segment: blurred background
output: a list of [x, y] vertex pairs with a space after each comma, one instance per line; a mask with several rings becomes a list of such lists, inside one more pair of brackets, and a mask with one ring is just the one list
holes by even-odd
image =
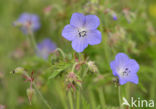
[[[90, 60], [94, 61], [98, 68], [102, 79], [99, 78], [94, 75], [90, 75], [87, 80], [84, 80], [81, 91], [82, 96], [81, 99], [81, 109], [103, 109], [103, 105], [107, 105], [106, 109], [119, 109], [117, 89], [112, 82], [114, 77], [113, 76], [109, 64], [118, 52], [124, 52], [132, 58], [136, 59], [140, 65], [140, 69], [138, 73], [139, 79], [139, 84], [137, 85], [129, 83], [122, 87], [125, 91], [127, 97], [139, 97], [148, 100], [152, 99], [156, 100], [156, 60], [156, 4], [155, 0], [139, 0], [135, 1], [129, 0], [117, 0], [119, 1], [111, 0], [0, 0], [0, 109], [22, 109], [46, 109], [46, 107], [37, 94], [33, 98], [31, 106], [27, 97], [26, 90], [29, 86], [29, 83], [25, 82], [23, 78], [19, 75], [17, 76], [10, 74], [11, 71], [27, 62], [30, 62], [36, 59], [36, 55], [33, 51], [31, 45], [26, 40], [26, 35], [22, 33], [19, 29], [13, 26], [13, 22], [17, 20], [21, 14], [25, 12], [35, 14], [40, 17], [41, 28], [34, 33], [37, 42], [41, 42], [45, 38], [49, 38], [68, 55], [72, 55], [74, 51], [71, 46], [70, 42], [66, 40], [61, 36], [62, 30], [66, 24], [69, 24], [72, 13], [77, 12], [88, 14], [96, 14], [100, 19], [101, 24], [98, 29], [102, 32], [102, 43], [95, 46], [89, 46], [83, 53], [88, 56]], [[47, 84], [45, 80], [40, 80], [43, 82], [40, 90], [53, 108], [51, 109], [66, 109], [66, 91], [62, 87], [64, 83], [64, 78], [49, 79]], [[38, 71], [39, 66], [34, 67], [35, 71]], [[40, 70], [44, 72], [44, 68]], [[105, 77], [108, 73], [109, 77]], [[41, 59], [41, 64], [44, 64]], [[101, 99], [105, 98], [105, 100]]]

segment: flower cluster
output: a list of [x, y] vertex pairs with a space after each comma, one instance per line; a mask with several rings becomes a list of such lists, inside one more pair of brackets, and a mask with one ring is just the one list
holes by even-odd
[[[89, 45], [95, 45], [101, 43], [102, 38], [101, 33], [98, 29], [97, 31], [98, 26], [100, 25], [100, 21], [98, 17], [95, 15], [85, 15], [81, 13], [74, 13], [72, 16], [69, 24], [65, 26], [62, 32], [62, 36], [66, 39], [70, 41], [72, 41], [72, 45], [73, 49], [77, 52], [82, 52]], [[135, 60], [129, 59], [127, 55], [123, 53], [118, 53], [115, 59], [115, 60], [110, 63], [111, 68], [113, 72], [114, 76], [118, 76], [119, 77], [119, 81], [121, 85], [124, 84], [129, 81], [132, 82], [136, 84], [138, 83], [138, 78], [136, 74], [139, 69], [139, 65], [138, 64]], [[40, 27], [39, 18], [38, 16], [33, 14], [23, 13], [15, 23], [15, 25], [20, 25], [23, 32], [27, 34], [27, 32], [28, 34], [31, 30], [32, 32], [38, 30]], [[49, 39], [47, 38], [42, 41], [43, 42], [38, 43], [37, 48], [37, 55], [45, 59], [47, 59], [47, 58], [51, 52], [52, 52], [56, 49], [56, 45]], [[91, 69], [95, 72], [97, 72], [97, 67], [95, 67], [94, 63], [90, 62], [88, 64], [90, 69]], [[114, 20], [117, 20], [117, 18], [114, 11], [107, 9], [107, 11], [111, 11]], [[74, 77], [70, 75], [75, 75], [72, 73], [70, 73], [69, 78], [72, 77], [72, 78]], [[125, 13], [128, 13], [126, 12], [128, 11], [124, 10]], [[72, 80], [75, 81], [75, 79]]]
[[[44, 66], [47, 66], [52, 65], [44, 72], [48, 72], [49, 79], [53, 78], [60, 74], [64, 72], [68, 72], [73, 63], [73, 67], [71, 71], [67, 75], [65, 81], [68, 90], [72, 90], [75, 91], [77, 87], [81, 87], [82, 82], [80, 77], [85, 78], [87, 73], [89, 72], [96, 73], [97, 77], [92, 81], [96, 82], [105, 79], [105, 78], [106, 77], [99, 73], [100, 71], [93, 61], [88, 60], [88, 57], [86, 57], [80, 54], [78, 58], [75, 52], [75, 56], [72, 61], [72, 59], [65, 55], [63, 51], [59, 48], [57, 48], [56, 44], [52, 42], [49, 38], [46, 38], [37, 44], [36, 43], [32, 37], [31, 39], [35, 47], [34, 47], [36, 51], [36, 55], [46, 60], [44, 60], [44, 61], [46, 65]], [[97, 29], [99, 27], [100, 23], [100, 22], [99, 18], [95, 15], [85, 15], [81, 13], [75, 13], [71, 15], [70, 24], [66, 25], [63, 30], [62, 32], [62, 36], [66, 39], [72, 42], [71, 44], [73, 49], [77, 52], [79, 53], [84, 51], [88, 46], [89, 45], [95, 45], [100, 44], [102, 40], [102, 36], [101, 32]], [[127, 83], [127, 82], [131, 82], [135, 84], [138, 84], [139, 80], [137, 74], [137, 73], [139, 69], [139, 64], [134, 59], [130, 59], [126, 54], [122, 53], [118, 53], [115, 57], [115, 58], [116, 59], [109, 63], [112, 70], [113, 75], [119, 79], [115, 82], [121, 85], [123, 85]], [[16, 26], [20, 26], [21, 30], [26, 34], [32, 33], [40, 28], [39, 18], [37, 15], [25, 13], [20, 16], [20, 17], [15, 23]], [[32, 72], [30, 76], [26, 72], [25, 68], [21, 67], [17, 67], [12, 73], [17, 74], [23, 74], [23, 75], [26, 80], [26, 81], [30, 82], [30, 86], [27, 90], [27, 95], [30, 102], [31, 103], [34, 94], [37, 89], [34, 80], [34, 76], [33, 78], [34, 73]], [[126, 33], [124, 29], [119, 27], [116, 29], [119, 31], [113, 34], [110, 32], [107, 34], [111, 37], [108, 38], [109, 43], [108, 41], [109, 47], [110, 47], [117, 44], [118, 40], [125, 39]], [[46, 59], [48, 59], [49, 54], [52, 53], [57, 50], [62, 54], [63, 58], [60, 58], [60, 60], [56, 58], [57, 62], [53, 64], [49, 64]], [[113, 20], [117, 20], [117, 15], [114, 11], [110, 10], [106, 10], [112, 15]], [[51, 7], [47, 7], [45, 10], [46, 15], [47, 14], [51, 11]], [[128, 17], [130, 19], [129, 13], [126, 9], [125, 13]], [[132, 42], [130, 47], [134, 46]], [[84, 67], [82, 69], [81, 67], [84, 63]], [[45, 104], [49, 107], [48, 103]], [[60, 57], [57, 54], [56, 57]], [[39, 92], [39, 95], [43, 98]], [[0, 76], [1, 78], [1, 74], [0, 72]], [[113, 37], [116, 36], [118, 37]], [[53, 72], [52, 74], [50, 73]]]
[[67, 89], [71, 89], [76, 90], [76, 86], [82, 87], [81, 86], [81, 81], [78, 77], [74, 72], [70, 72], [67, 76], [65, 81], [67, 85]]

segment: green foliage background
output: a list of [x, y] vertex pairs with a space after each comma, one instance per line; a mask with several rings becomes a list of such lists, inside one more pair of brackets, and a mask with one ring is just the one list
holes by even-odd
[[[102, 33], [102, 43], [95, 46], [90, 46], [83, 52], [90, 60], [94, 61], [99, 69], [101, 75], [103, 75], [103, 79], [96, 82], [93, 81], [96, 76], [95, 74], [88, 74], [89, 76], [82, 83], [80, 102], [81, 100], [81, 109], [103, 109], [103, 105], [107, 105], [106, 109], [117, 109], [119, 108], [117, 87], [115, 87], [112, 81], [113, 77], [109, 64], [118, 52], [124, 52], [132, 58], [136, 59], [140, 65], [140, 69], [138, 73], [139, 79], [139, 84], [135, 85], [130, 83], [122, 86], [122, 91], [126, 97], [139, 97], [142, 99], [153, 99], [156, 101], [156, 53], [156, 35], [155, 30], [156, 20], [155, 13], [156, 15], [156, 10], [151, 12], [152, 9], [156, 8], [156, 3], [151, 0], [134, 0], [136, 1], [128, 0], [98, 0], [100, 1], [92, 0], [91, 1], [85, 0], [1, 0], [0, 3], [0, 72], [2, 72], [0, 79], [0, 104], [5, 105], [9, 109], [47, 109], [37, 94], [33, 97], [32, 104], [30, 106], [26, 94], [26, 90], [29, 86], [29, 83], [25, 82], [23, 78], [19, 75], [13, 75], [8, 73], [17, 67], [22, 65], [26, 62], [35, 64], [32, 70], [36, 70], [35, 75], [39, 75], [45, 73], [48, 64], [41, 59], [38, 59], [32, 51], [30, 46], [30, 50], [24, 51], [25, 55], [20, 58], [14, 58], [12, 56], [17, 48], [22, 48], [27, 36], [13, 26], [13, 22], [24, 12], [33, 13], [40, 16], [41, 26], [40, 30], [35, 33], [35, 37], [38, 42], [47, 37], [50, 37], [65, 53], [69, 58], [74, 52], [69, 41], [65, 40], [61, 35], [62, 30], [65, 25], [68, 24], [72, 13], [79, 12], [86, 14], [96, 14], [100, 18], [101, 22], [99, 29]], [[43, 94], [53, 109], [68, 109], [68, 99], [66, 95], [66, 91], [64, 88], [64, 84], [65, 76], [61, 76], [50, 80], [45, 80], [46, 76], [42, 81], [43, 83], [40, 90]], [[113, 33], [117, 33], [118, 31], [120, 36], [124, 37], [112, 46], [109, 45], [110, 38], [108, 34], [111, 33], [114, 37], [118, 37]], [[129, 24], [123, 12], [123, 8], [128, 8], [135, 16]], [[118, 21], [113, 21], [112, 16], [104, 11], [109, 8], [115, 11], [118, 17]], [[48, 16], [44, 13], [43, 9], [49, 5], [53, 7]], [[120, 28], [124, 29], [125, 33], [120, 32]], [[66, 75], [67, 71], [63, 74]], [[92, 4], [91, 6], [86, 4]]]

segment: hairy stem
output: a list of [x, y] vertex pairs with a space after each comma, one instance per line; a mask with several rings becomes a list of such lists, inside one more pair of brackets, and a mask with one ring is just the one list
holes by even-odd
[[75, 63], [74, 64], [72, 68], [72, 72], [74, 72], [75, 68], [78, 63], [77, 62]]
[[66, 58], [65, 54], [62, 49], [58, 48], [57, 47], [56, 51], [59, 51], [62, 55], [64, 59]]
[[45, 98], [43, 96], [36, 86], [34, 82], [33, 85], [36, 91], [39, 95], [42, 100], [47, 107], [48, 109], [52, 109]]
[[29, 38], [31, 42], [35, 52], [36, 51], [38, 50], [37, 45], [34, 34], [32, 33], [34, 32], [30, 32]]

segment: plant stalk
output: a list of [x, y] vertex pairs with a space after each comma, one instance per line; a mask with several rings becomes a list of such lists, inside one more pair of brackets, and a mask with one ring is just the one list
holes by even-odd
[[38, 51], [37, 45], [34, 34], [32, 33], [34, 32], [30, 32], [29, 37], [30, 40], [34, 49], [34, 51]]
[[106, 107], [105, 99], [104, 98], [104, 94], [102, 88], [99, 88], [98, 91], [100, 100], [101, 106], [102, 104], [102, 109], [105, 109]]
[[80, 92], [81, 91], [77, 90], [77, 96], [76, 105], [76, 109], [80, 109]]
[[73, 104], [73, 100], [71, 91], [68, 92], [68, 96], [70, 107], [70, 109], [74, 109]]
[[48, 109], [52, 109], [45, 98], [43, 96], [36, 86], [34, 82], [33, 85], [36, 91], [39, 95], [41, 98], [43, 102], [47, 107]]
[[122, 109], [121, 100], [121, 90], [119, 85], [118, 88], [118, 96], [120, 109]]

